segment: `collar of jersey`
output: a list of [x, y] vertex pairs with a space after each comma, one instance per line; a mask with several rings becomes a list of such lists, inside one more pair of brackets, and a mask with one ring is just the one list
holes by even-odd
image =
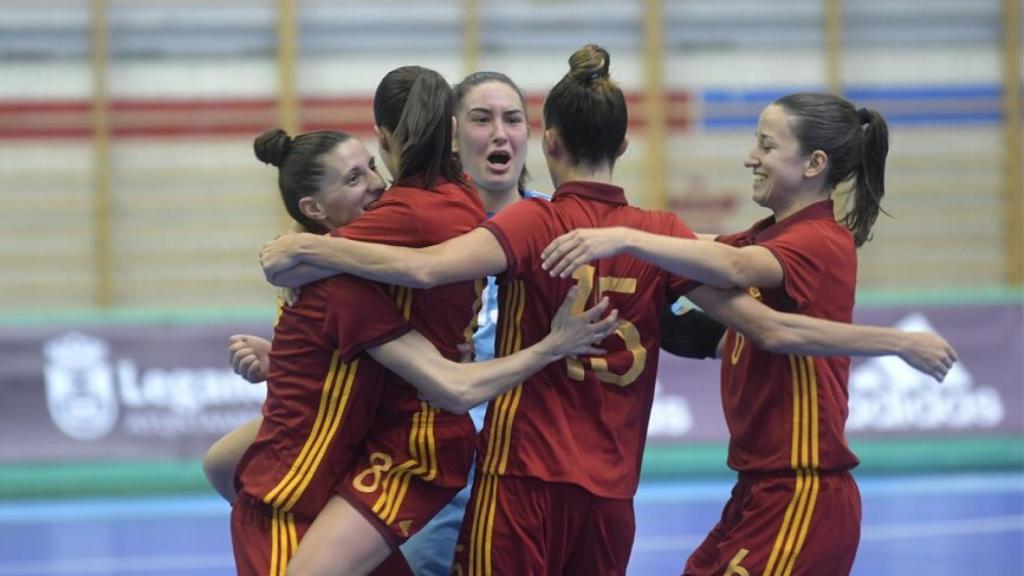
[[827, 199], [809, 205], [795, 213], [781, 222], [776, 222], [774, 216], [770, 216], [758, 222], [753, 228], [753, 232], [757, 235], [762, 238], [766, 235], [774, 235], [788, 227], [803, 221], [827, 219], [834, 222], [834, 204], [832, 199]]
[[553, 199], [563, 195], [574, 195], [586, 197], [594, 200], [616, 204], [628, 205], [625, 194], [624, 189], [620, 187], [612, 185], [594, 182], [582, 181], [574, 181], [565, 183], [558, 187], [553, 196]]

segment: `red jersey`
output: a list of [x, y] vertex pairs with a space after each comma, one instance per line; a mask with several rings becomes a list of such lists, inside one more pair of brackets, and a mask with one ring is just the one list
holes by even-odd
[[[431, 246], [469, 232], [487, 217], [476, 191], [448, 182], [443, 182], [430, 189], [419, 188], [419, 178], [411, 177], [396, 183], [358, 219], [334, 233], [340, 236], [355, 240], [417, 248]], [[438, 348], [442, 355], [453, 360], [459, 359], [456, 344], [470, 341], [478, 292], [475, 281], [467, 281], [444, 285], [425, 290], [413, 290], [403, 287], [388, 287], [402, 313], [412, 326]], [[386, 387], [382, 410], [403, 416], [421, 409], [416, 389], [389, 373], [389, 378], [395, 385]], [[439, 425], [455, 415], [446, 412], [444, 417], [435, 423]]]
[[[737, 471], [842, 470], [856, 466], [859, 462], [848, 447], [844, 431], [848, 410], [848, 381], [850, 362], [848, 357], [814, 358], [760, 351], [741, 335], [729, 329], [722, 361], [722, 396], [726, 420], [730, 433], [728, 465]], [[847, 323], [851, 322], [855, 296], [857, 260], [852, 233], [834, 220], [832, 200], [812, 204], [777, 224], [772, 216], [757, 223], [750, 229], [734, 235], [720, 236], [717, 240], [734, 246], [759, 245], [771, 251], [784, 270], [784, 286], [767, 289], [749, 288], [751, 295], [776, 310]]]
[[606, 356], [563, 360], [552, 364], [492, 402], [479, 441], [478, 466], [487, 473], [538, 478], [545, 481], [575, 484], [600, 497], [631, 498], [636, 490], [654, 390], [659, 348], [659, 318], [668, 298], [688, 292], [689, 282], [630, 255], [621, 255], [578, 268], [572, 279], [551, 278], [540, 266], [542, 250], [559, 235], [581, 227], [626, 226], [655, 233], [686, 238], [695, 236], [673, 213], [645, 211], [629, 206], [622, 188], [591, 182], [570, 182], [559, 187], [551, 201], [525, 200], [513, 204], [482, 225], [496, 236], [505, 253], [509, 267], [500, 278], [500, 309], [496, 355], [506, 356], [541, 340], [549, 331], [551, 320], [572, 285], [579, 284], [586, 307], [594, 305], [604, 296], [610, 297], [611, 307], [619, 310], [619, 328], [600, 345], [608, 351]]
[[240, 493], [274, 508], [309, 518], [315, 517], [331, 495], [338, 471], [348, 467], [356, 454], [354, 447], [362, 442], [374, 418], [385, 370], [361, 351], [400, 337], [410, 329], [388, 296], [374, 284], [348, 276], [336, 276], [303, 287], [297, 303], [283, 309], [275, 327], [266, 400], [262, 411], [264, 420], [255, 440], [243, 456], [236, 470], [236, 482]]

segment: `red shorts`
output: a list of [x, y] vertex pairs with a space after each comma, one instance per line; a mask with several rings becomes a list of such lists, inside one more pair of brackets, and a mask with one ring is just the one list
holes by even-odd
[[[241, 494], [233, 506], [231, 518], [231, 533], [237, 573], [241, 576], [284, 576], [289, 561], [293, 557], [300, 542], [312, 523], [312, 518], [298, 517], [293, 513], [279, 511]], [[370, 574], [377, 576], [413, 575], [401, 552], [395, 552]]]
[[421, 401], [421, 409], [410, 416], [387, 415], [380, 418], [362, 446], [353, 466], [345, 472], [334, 491], [366, 516], [392, 546], [396, 547], [417, 532], [465, 486], [472, 463], [476, 442], [476, 432], [470, 417], [441, 411]]
[[796, 477], [791, 473], [758, 476], [741, 474], [719, 522], [688, 560], [683, 572], [684, 576], [745, 576], [757, 574], [767, 576], [842, 576], [850, 573], [860, 539], [861, 511], [860, 493], [850, 472], [800, 471]]
[[328, 378], [327, 383], [315, 386], [297, 382], [291, 387], [283, 384], [272, 390], [275, 396], [269, 397], [263, 407], [264, 417], [256, 438], [244, 453], [235, 470], [235, 485], [239, 494], [246, 494], [277, 509], [309, 518], [315, 517], [331, 497], [341, 470], [349, 469], [354, 463], [353, 457], [375, 423], [382, 397], [382, 381], [376, 374], [383, 369], [369, 358], [360, 358], [348, 364], [341, 364], [336, 378]]
[[597, 576], [625, 574], [635, 532], [633, 501], [597, 497], [576, 485], [482, 473], [478, 471], [456, 548], [452, 575], [584, 574]]

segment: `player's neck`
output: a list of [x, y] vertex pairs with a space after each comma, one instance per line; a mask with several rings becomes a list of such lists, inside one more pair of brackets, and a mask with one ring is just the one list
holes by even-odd
[[553, 183], [556, 188], [567, 182], [580, 181], [591, 182], [612, 185], [612, 169], [610, 165], [603, 164], [596, 167], [588, 165], [580, 164], [573, 166], [562, 166], [558, 169], [552, 171]]
[[820, 190], [802, 192], [794, 197], [784, 206], [780, 206], [773, 211], [776, 223], [789, 217], [814, 204], [828, 199], [829, 195], [827, 192]]
[[501, 191], [494, 191], [479, 189], [481, 200], [487, 213], [492, 214], [500, 212], [502, 209], [512, 204], [520, 199], [518, 187], [514, 187]]

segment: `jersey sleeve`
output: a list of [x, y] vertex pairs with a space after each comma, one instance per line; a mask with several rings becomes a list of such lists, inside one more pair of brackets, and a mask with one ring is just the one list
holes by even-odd
[[829, 235], [828, 230], [813, 223], [805, 223], [801, 225], [792, 226], [778, 236], [757, 243], [772, 253], [783, 268], [784, 278], [783, 286], [787, 296], [799, 307], [805, 306], [816, 294], [825, 269], [831, 262], [838, 262], [834, 243]]
[[552, 219], [547, 214], [551, 209], [550, 203], [540, 200], [525, 200], [514, 203], [480, 225], [495, 235], [505, 254], [507, 262], [506, 275], [511, 278], [523, 277], [540, 268], [540, 256], [542, 251], [557, 235], [552, 225]]
[[333, 231], [332, 235], [354, 240], [410, 247], [416, 247], [423, 243], [419, 240], [422, 236], [422, 224], [413, 206], [406, 202], [396, 198], [387, 198], [379, 201], [361, 216], [343, 227]]
[[[701, 285], [701, 283], [675, 274], [669, 273], [667, 288], [670, 300], [674, 300], [681, 296], [685, 295], [692, 290]], [[663, 234], [679, 238], [690, 239], [697, 239], [696, 235], [676, 214], [666, 213], [666, 221], [663, 225]]]
[[400, 313], [395, 303], [379, 285], [353, 276], [341, 275], [327, 280], [323, 329], [328, 340], [334, 343], [345, 362], [364, 351], [395, 339], [410, 331], [411, 327]]
[[714, 241], [736, 247], [742, 247], [752, 245], [753, 243], [751, 239], [750, 230], [738, 233], [730, 234], [720, 234], [715, 237]]

